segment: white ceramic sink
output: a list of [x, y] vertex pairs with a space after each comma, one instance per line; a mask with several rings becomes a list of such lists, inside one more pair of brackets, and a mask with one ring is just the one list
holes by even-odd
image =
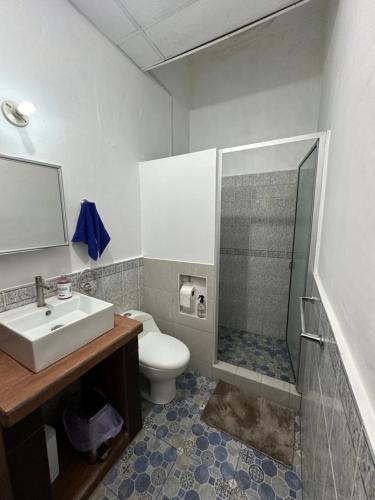
[[86, 344], [114, 327], [114, 306], [110, 303], [78, 293], [74, 293], [71, 299], [60, 300], [55, 297], [46, 299], [46, 306], [38, 308], [35, 303], [14, 309], [0, 314], [0, 348], [19, 362], [34, 372], [38, 372]]

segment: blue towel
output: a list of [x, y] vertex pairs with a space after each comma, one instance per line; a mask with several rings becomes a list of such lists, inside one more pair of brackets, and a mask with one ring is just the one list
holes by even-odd
[[84, 200], [82, 203], [75, 233], [71, 242], [82, 242], [88, 245], [88, 255], [94, 260], [101, 256], [104, 250], [110, 241], [110, 237], [104, 226], [100, 217], [97, 211], [95, 203]]

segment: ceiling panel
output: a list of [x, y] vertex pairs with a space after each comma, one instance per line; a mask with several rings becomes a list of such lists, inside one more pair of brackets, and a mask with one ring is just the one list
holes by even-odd
[[120, 48], [139, 66], [143, 68], [157, 63], [163, 60], [163, 58], [148, 42], [141, 33], [137, 33], [129, 37], [120, 45]]
[[139, 25], [144, 28], [154, 24], [193, 3], [199, 0], [156, 0], [119, 0], [134, 18]]
[[221, 36], [275, 11], [283, 6], [292, 4], [296, 0], [229, 0], [200, 0], [146, 30], [147, 34], [166, 57], [170, 58]]
[[70, 0], [96, 27], [116, 44], [121, 41], [130, 34], [136, 31], [136, 28], [126, 15], [125, 11], [116, 0]]
[[301, 3], [307, 0], [70, 0], [94, 25], [125, 52], [141, 69], [146, 70], [151, 66], [187, 52], [291, 5]]

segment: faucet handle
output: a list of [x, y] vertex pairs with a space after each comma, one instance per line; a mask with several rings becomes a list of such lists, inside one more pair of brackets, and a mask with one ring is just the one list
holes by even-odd
[[36, 286], [40, 286], [48, 290], [52, 289], [53, 287], [50, 285], [46, 284], [42, 276], [38, 275], [39, 276], [35, 276], [35, 282]]

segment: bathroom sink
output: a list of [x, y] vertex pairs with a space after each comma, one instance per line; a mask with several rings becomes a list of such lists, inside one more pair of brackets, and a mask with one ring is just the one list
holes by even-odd
[[74, 293], [70, 299], [60, 300], [55, 297], [46, 299], [46, 306], [38, 308], [35, 303], [14, 309], [0, 314], [0, 349], [7, 353], [20, 363], [34, 372], [38, 372], [98, 337], [114, 327], [114, 305], [107, 302], [78, 293]]

